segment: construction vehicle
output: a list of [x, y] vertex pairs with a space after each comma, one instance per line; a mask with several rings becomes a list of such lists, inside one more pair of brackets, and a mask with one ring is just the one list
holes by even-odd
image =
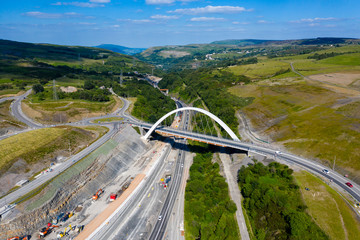
[[43, 238], [52, 232], [52, 230], [56, 227], [60, 227], [56, 225], [52, 225], [50, 222], [48, 225], [48, 226], [43, 228], [39, 230], [39, 238]]
[[79, 233], [84, 229], [84, 225], [80, 225], [76, 226], [74, 231]]
[[[65, 227], [64, 231], [62, 233], [62, 231], [57, 234], [57, 237], [60, 238], [61, 238], [69, 234], [69, 232], [73, 230], [74, 229], [71, 225], [70, 223], [68, 227]], [[67, 228], [69, 228], [69, 231], [67, 231]]]
[[57, 215], [55, 219], [52, 220], [53, 225], [54, 224], [58, 224], [56, 223], [60, 222], [60, 220], [65, 214], [66, 213], [62, 212], [61, 213]]
[[27, 236], [20, 237], [16, 236], [17, 237], [13, 237], [6, 239], [9, 240], [27, 240], [30, 238]]
[[[116, 194], [116, 198], [114, 200], [118, 197], [120, 197], [126, 189], [130, 186], [130, 182], [125, 182], [122, 186], [120, 190], [119, 190], [114, 194]], [[110, 201], [112, 201], [111, 198]]]
[[97, 193], [93, 195], [92, 199], [95, 201], [97, 200], [104, 191], [101, 189], [100, 189], [96, 192]]
[[111, 202], [116, 200], [117, 196], [117, 194], [115, 193], [111, 193], [110, 196], [110, 200]]

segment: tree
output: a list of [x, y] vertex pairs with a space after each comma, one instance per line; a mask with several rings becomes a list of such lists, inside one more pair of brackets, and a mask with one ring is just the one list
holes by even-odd
[[95, 89], [95, 86], [93, 82], [89, 80], [86, 80], [84, 84], [84, 89], [89, 90], [93, 89], [94, 87]]
[[47, 79], [40, 79], [39, 81], [41, 85], [44, 85], [48, 83], [50, 81]]
[[34, 84], [32, 88], [35, 93], [43, 92], [44, 91], [44, 87], [40, 84]]

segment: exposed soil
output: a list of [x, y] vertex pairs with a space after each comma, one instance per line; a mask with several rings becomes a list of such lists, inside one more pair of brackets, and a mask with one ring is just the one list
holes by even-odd
[[[85, 118], [89, 118], [101, 116], [105, 114], [105, 112], [92, 112], [87, 109], [83, 108], [71, 108], [65, 111], [61, 111], [62, 108], [66, 108], [72, 104], [72, 102], [65, 106], [56, 108], [55, 111], [49, 111], [37, 109], [32, 108], [28, 103], [22, 102], [22, 109], [25, 114], [32, 119], [39, 122], [44, 123], [61, 123], [74, 122], [79, 121]], [[112, 107], [110, 112], [116, 111], [122, 104], [121, 100], [114, 96], [115, 102]]]
[[172, 57], [177, 58], [183, 57], [189, 55], [190, 55], [190, 53], [182, 51], [174, 51], [176, 50], [171, 51], [167, 50], [162, 50], [164, 51], [161, 51], [159, 55], [165, 58], [168, 58]]
[[8, 133], [20, 130], [24, 128], [25, 128], [24, 124], [16, 120], [10, 113], [10, 108], [11, 100], [0, 103], [0, 136]]
[[346, 86], [347, 86], [351, 84], [355, 81], [360, 79], [360, 73], [327, 73], [329, 74], [324, 74], [312, 75], [308, 77], [312, 79], [318, 81], [325, 82], [339, 85]]
[[[113, 150], [105, 154], [101, 154], [94, 158], [87, 158], [83, 164], [76, 164], [71, 168], [62, 173], [59, 177], [54, 179], [42, 192], [30, 200], [17, 206], [15, 212], [22, 215], [8, 222], [8, 219], [4, 219], [0, 225], [0, 239], [10, 236], [15, 236], [27, 234], [32, 234], [34, 239], [38, 237], [36, 235], [37, 230], [44, 226], [53, 218], [61, 212], [75, 211], [75, 216], [71, 218], [72, 225], [78, 224], [88, 218], [88, 215], [83, 215], [85, 209], [91, 205], [91, 196], [100, 188], [110, 188], [109, 184], [117, 179], [122, 173], [126, 173], [132, 164], [136, 163], [140, 155], [148, 148], [140, 139], [136, 132], [130, 127], [126, 127], [113, 138], [107, 148], [112, 146]], [[26, 208], [30, 205], [35, 203], [42, 203], [40, 206], [29, 212]], [[55, 190], [53, 197], [43, 203], [42, 197], [46, 199], [47, 193]], [[105, 196], [101, 200], [106, 204]], [[100, 211], [104, 209], [101, 206]], [[106, 192], [105, 194], [111, 194]]]
[[[3, 195], [13, 188], [18, 181], [22, 180], [27, 179], [38, 173], [46, 168], [50, 168], [50, 163], [61, 163], [64, 159], [64, 157], [69, 155], [69, 150], [67, 144], [65, 149], [58, 149], [46, 155], [40, 160], [35, 163], [28, 164], [24, 159], [18, 158], [4, 174], [0, 174], [0, 182], [3, 184], [0, 184], [0, 195]], [[94, 131], [87, 131], [82, 129], [76, 128], [71, 128], [79, 133], [81, 137], [73, 138], [74, 142], [70, 152], [75, 153], [97, 138], [99, 134]], [[59, 138], [55, 141], [62, 141], [62, 138]]]

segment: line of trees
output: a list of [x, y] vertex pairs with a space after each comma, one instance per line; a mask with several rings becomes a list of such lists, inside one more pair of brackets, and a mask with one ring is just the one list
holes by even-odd
[[113, 85], [114, 92], [123, 97], [136, 97], [137, 101], [135, 102], [132, 114], [136, 117], [152, 123], [156, 122], [160, 118], [167, 113], [175, 109], [176, 106], [173, 100], [169, 97], [162, 94], [159, 90], [154, 88], [145, 81], [132, 80], [125, 82], [123, 86], [116, 84]]
[[248, 77], [241, 75], [237, 75], [225, 70], [219, 70], [212, 68], [203, 68], [196, 70], [184, 70], [180, 72], [172, 72], [164, 76], [163, 80], [159, 84], [159, 88], [166, 88], [173, 92], [178, 92], [180, 98], [188, 102], [190, 102], [200, 97], [204, 102], [210, 111], [224, 121], [233, 131], [237, 132], [238, 121], [235, 115], [236, 110], [241, 108], [249, 104], [251, 104], [254, 98], [244, 98], [235, 96], [229, 93], [227, 89], [235, 84], [243, 83], [246, 84], [251, 81]]
[[324, 53], [320, 54], [316, 53], [313, 55], [306, 57], [309, 59], [314, 59], [319, 60], [332, 57], [345, 54], [346, 53], [340, 53], [332, 52], [330, 53]]

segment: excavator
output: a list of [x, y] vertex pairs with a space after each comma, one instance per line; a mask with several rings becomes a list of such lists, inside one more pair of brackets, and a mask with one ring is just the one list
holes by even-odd
[[49, 224], [48, 225], [48, 226], [41, 229], [40, 228], [39, 234], [39, 238], [43, 238], [52, 232], [52, 231], [55, 227], [59, 227], [60, 226]]
[[95, 201], [97, 200], [104, 191], [101, 189], [100, 189], [96, 192], [97, 193], [93, 195], [92, 200]]
[[29, 239], [28, 236], [21, 237], [15, 236], [17, 237], [13, 237], [6, 239], [9, 240], [28, 240]]

